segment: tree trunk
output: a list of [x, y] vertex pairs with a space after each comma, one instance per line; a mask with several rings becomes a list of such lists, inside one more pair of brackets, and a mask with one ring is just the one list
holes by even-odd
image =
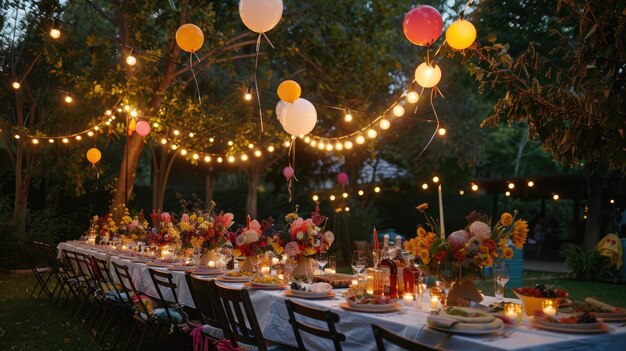
[[254, 164], [250, 167], [248, 175], [248, 188], [246, 206], [247, 214], [252, 218], [257, 218], [257, 192], [258, 184], [260, 179], [261, 171], [261, 167], [260, 163], [258, 164]]
[[18, 235], [23, 235], [25, 232], [25, 221], [30, 177], [23, 174], [24, 151], [24, 147], [21, 142], [19, 142], [16, 149], [16, 156], [15, 158], [16, 162], [14, 171], [15, 173], [15, 186], [14, 205], [13, 220], [19, 231]]
[[212, 172], [208, 172], [205, 178], [205, 206], [209, 207], [209, 205], [213, 200], [213, 192], [215, 181], [215, 176]]
[[586, 223], [584, 241], [584, 247], [588, 250], [592, 250], [599, 240], [603, 226], [603, 197], [604, 183], [600, 176], [592, 176], [589, 181], [590, 183], [589, 190], [590, 188], [588, 207], [588, 219]]

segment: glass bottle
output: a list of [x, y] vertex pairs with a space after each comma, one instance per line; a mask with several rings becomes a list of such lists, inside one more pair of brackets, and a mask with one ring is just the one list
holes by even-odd
[[395, 241], [393, 262], [395, 263], [397, 270], [397, 292], [398, 296], [403, 296], [405, 291], [412, 292], [412, 290], [405, 290], [404, 285], [404, 274], [403, 272], [405, 268], [405, 263], [402, 254], [401, 241], [402, 239], [400, 235], [397, 235]]
[[397, 291], [397, 281], [398, 275], [397, 268], [394, 262], [390, 258], [386, 258], [380, 261], [380, 269], [383, 275], [383, 287], [384, 285], [383, 293], [384, 295], [394, 299], [398, 298]]

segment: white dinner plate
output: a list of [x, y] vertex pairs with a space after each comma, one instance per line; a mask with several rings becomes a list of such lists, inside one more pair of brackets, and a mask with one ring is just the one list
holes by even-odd
[[301, 297], [307, 298], [324, 297], [329, 295], [333, 291], [329, 292], [314, 292], [308, 291], [296, 290], [290, 289], [291, 295]]
[[480, 330], [464, 330], [452, 329], [441, 327], [430, 325], [428, 325], [429, 328], [437, 330], [451, 333], [455, 334], [472, 335], [487, 335], [498, 332], [500, 332], [506, 327], [503, 325], [498, 326], [500, 327], [490, 329]]
[[355, 308], [362, 310], [370, 310], [374, 312], [376, 312], [382, 310], [388, 310], [393, 308], [397, 303], [395, 302], [387, 304], [360, 304], [348, 299], [345, 300], [350, 307]]
[[402, 305], [398, 303], [395, 303], [385, 309], [365, 309], [357, 307], [350, 306], [347, 302], [343, 302], [339, 304], [339, 308], [340, 307], [344, 309], [353, 311], [371, 313], [381, 313], [394, 312], [399, 311], [402, 307]]
[[218, 279], [222, 281], [229, 282], [247, 282], [251, 280], [252, 278], [252, 276], [232, 277], [224, 275], [221, 275]]
[[286, 288], [289, 285], [285, 283], [275, 284], [267, 284], [255, 283], [251, 281], [244, 283], [244, 285], [255, 289], [279, 290]]
[[530, 325], [535, 328], [540, 329], [551, 331], [567, 333], [585, 334], [598, 333], [603, 333], [610, 332], [614, 330], [613, 328], [601, 322], [597, 328], [589, 329], [575, 329], [564, 327], [561, 325], [555, 325], [553, 326], [539, 323], [535, 320], [531, 320]]
[[283, 294], [288, 297], [305, 299], [314, 300], [330, 299], [335, 297], [336, 293], [332, 292], [328, 293], [323, 293], [323, 295], [301, 295], [293, 294], [294, 290], [289, 289], [284, 291]]

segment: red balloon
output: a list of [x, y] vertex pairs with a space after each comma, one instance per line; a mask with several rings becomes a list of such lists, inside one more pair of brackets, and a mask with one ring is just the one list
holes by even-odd
[[403, 27], [404, 33], [408, 40], [414, 44], [420, 46], [430, 46], [438, 39], [442, 32], [443, 28], [443, 23], [441, 15], [436, 9], [428, 5], [418, 5], [406, 14], [403, 21]]
[[294, 174], [294, 169], [292, 167], [288, 166], [283, 169], [283, 174], [287, 179], [291, 178]]
[[344, 186], [348, 183], [349, 179], [348, 175], [344, 172], [342, 172], [337, 175], [337, 181], [340, 185]]

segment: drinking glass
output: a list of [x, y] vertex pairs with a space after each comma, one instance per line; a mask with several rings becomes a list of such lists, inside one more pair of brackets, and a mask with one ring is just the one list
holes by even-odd
[[354, 274], [359, 275], [361, 274], [366, 265], [364, 253], [362, 250], [354, 250], [351, 263], [354, 273]]
[[443, 298], [442, 302], [444, 306], [447, 306], [447, 299], [448, 293], [451, 288], [453, 283], [457, 276], [457, 270], [454, 263], [445, 261], [438, 264], [438, 269], [436, 285], [440, 290], [443, 296], [441, 297]]
[[328, 262], [328, 254], [326, 253], [318, 253], [316, 256], [316, 260], [318, 265], [320, 268], [320, 272], [324, 272], [324, 268]]
[[504, 290], [505, 286], [510, 279], [507, 265], [504, 261], [500, 263], [495, 263], [493, 267], [494, 287], [495, 296], [497, 301], [499, 302], [503, 301], [504, 295]]
[[337, 265], [336, 260], [336, 256], [328, 256], [327, 266], [329, 267], [325, 269], [331, 270], [329, 271], [332, 273], [336, 273]]

